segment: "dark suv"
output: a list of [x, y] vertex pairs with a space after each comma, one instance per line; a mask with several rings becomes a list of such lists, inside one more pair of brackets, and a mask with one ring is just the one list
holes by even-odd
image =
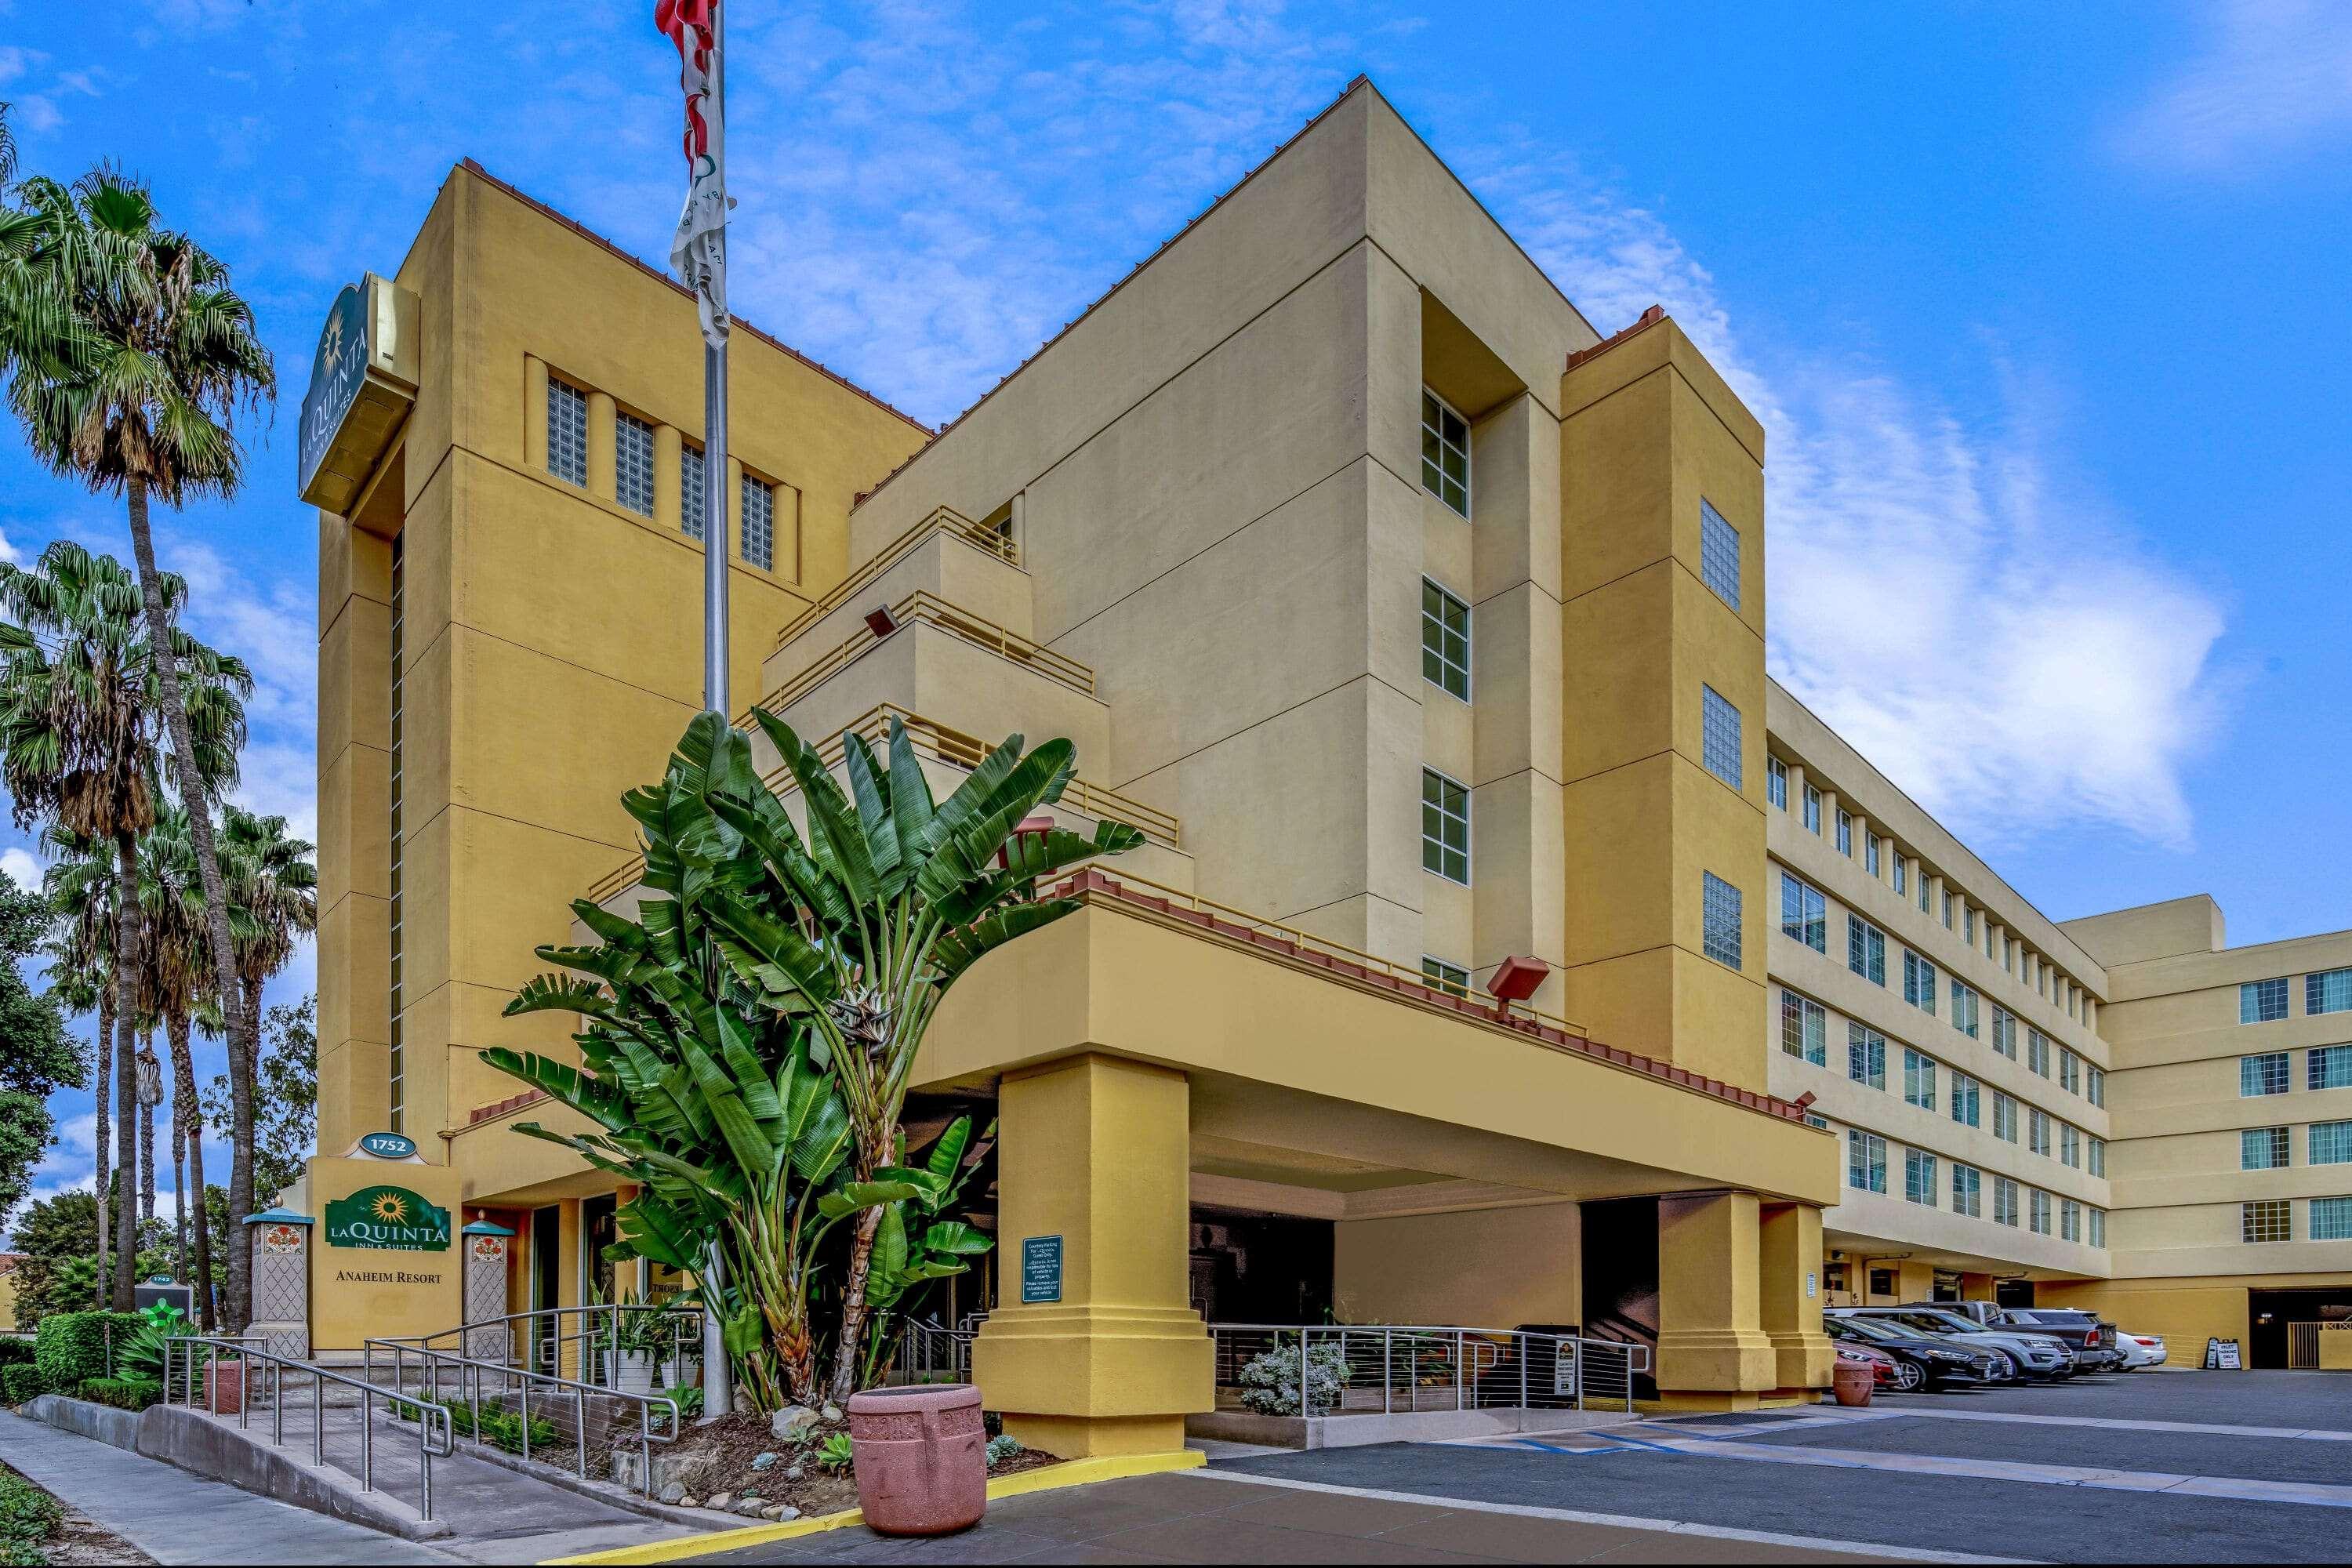
[[1859, 1342], [1896, 1359], [1895, 1388], [1901, 1392], [1934, 1390], [1949, 1384], [1968, 1384], [1996, 1381], [1997, 1358], [1956, 1341], [1921, 1333], [1896, 1325], [1824, 1314], [1823, 1330], [1833, 1340]]
[[2119, 1345], [2117, 1326], [2086, 1311], [2057, 1309], [2011, 1308], [2000, 1310], [2001, 1324], [2060, 1339], [2074, 1354], [2078, 1367], [2084, 1371], [2110, 1371], [2122, 1369], [2126, 1359]]

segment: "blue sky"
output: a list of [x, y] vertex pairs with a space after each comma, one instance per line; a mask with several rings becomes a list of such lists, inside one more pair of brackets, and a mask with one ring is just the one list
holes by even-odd
[[[1213, 4], [813, 5], [730, 0], [734, 296], [740, 312], [933, 424], [952, 416], [1366, 70], [1605, 332], [1659, 300], [1697, 336], [1768, 424], [1774, 671], [2053, 917], [2210, 889], [2242, 942], [2352, 925], [2342, 878], [2313, 875], [2352, 839], [2345, 692], [2352, 402], [2336, 392], [2352, 324], [2339, 234], [2352, 230], [2352, 11], [2323, 0], [2019, 4], [1441, 6]], [[163, 555], [196, 581], [199, 630], [253, 660], [262, 679], [246, 795], [310, 826], [316, 523], [292, 498], [292, 412], [327, 302], [364, 268], [391, 272], [452, 162], [467, 155], [642, 255], [661, 258], [678, 206], [674, 58], [649, 26], [650, 0], [302, 4], [296, 0], [0, 0], [0, 99], [12, 99], [26, 167], [69, 175], [109, 157], [151, 180], [167, 220], [193, 228], [232, 264], [289, 380], [276, 424], [256, 428], [250, 496], [165, 522]], [[62, 533], [121, 550], [120, 512], [36, 471], [11, 434], [0, 437], [0, 547], [25, 560]], [[68, 1095], [45, 1190], [88, 1179], [87, 1097]], [[0, 864], [29, 871], [23, 836], [0, 831]], [[312, 985], [307, 952], [275, 993]]]

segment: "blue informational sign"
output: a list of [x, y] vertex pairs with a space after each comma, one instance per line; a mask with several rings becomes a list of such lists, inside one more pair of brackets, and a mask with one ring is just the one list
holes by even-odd
[[414, 1140], [397, 1132], [380, 1131], [368, 1134], [359, 1141], [362, 1152], [377, 1158], [391, 1160], [404, 1160], [413, 1157], [417, 1151]]
[[1062, 1298], [1063, 1263], [1063, 1239], [1061, 1236], [1024, 1237], [1022, 1244], [1021, 1300], [1025, 1304], [1059, 1302]]

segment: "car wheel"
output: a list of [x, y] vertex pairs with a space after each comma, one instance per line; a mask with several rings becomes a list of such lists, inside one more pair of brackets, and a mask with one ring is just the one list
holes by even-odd
[[1897, 1363], [1895, 1373], [1895, 1383], [1896, 1390], [1903, 1393], [1916, 1393], [1927, 1382], [1925, 1370], [1916, 1363], [1906, 1360], [1902, 1360]]

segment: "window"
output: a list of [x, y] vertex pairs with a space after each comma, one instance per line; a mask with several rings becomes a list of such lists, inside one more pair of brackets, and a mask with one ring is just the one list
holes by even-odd
[[1470, 881], [1470, 795], [1466, 788], [1456, 781], [1432, 769], [1423, 769], [1423, 827], [1424, 869], [1466, 886]]
[[2315, 1016], [2352, 1010], [2352, 967], [2311, 973], [2305, 976], [2305, 1014]]
[[615, 468], [616, 498], [620, 505], [648, 518], [655, 515], [654, 458], [654, 426], [625, 412], [616, 413]]
[[2028, 1122], [2028, 1147], [2030, 1152], [2046, 1157], [2052, 1154], [2051, 1119], [2042, 1109], [2029, 1109]]
[[2290, 1163], [2289, 1129], [2284, 1126], [2242, 1130], [2242, 1170], [2261, 1170], [2284, 1168]]
[[1702, 949], [1704, 955], [1736, 970], [1742, 968], [1742, 896], [1739, 889], [1708, 872], [1703, 872], [1702, 904]]
[[1906, 1001], [1932, 1016], [1937, 1011], [1937, 974], [1933, 964], [1906, 949], [1904, 956]]
[[2039, 1030], [2029, 1027], [2026, 1066], [2030, 1070], [2046, 1079], [2051, 1076], [2051, 1040]]
[[1976, 938], [1976, 911], [1971, 908], [1964, 908], [1962, 916], [1963, 923], [1962, 939], [1973, 947]]
[[1848, 914], [1848, 961], [1851, 971], [1881, 986], [1885, 984], [1885, 938], [1884, 933], [1856, 916]]
[[1994, 1221], [1999, 1224], [2013, 1227], [2019, 1226], [2019, 1184], [2009, 1178], [1996, 1176], [1994, 1183]]
[[1969, 1217], [1981, 1217], [1981, 1193], [1982, 1173], [1976, 1168], [1956, 1163], [1951, 1167], [1951, 1207], [1954, 1213]]
[[1979, 1037], [1979, 997], [1977, 992], [1955, 979], [1948, 981], [1952, 1024], [1954, 1027], [1972, 1039]]
[[1466, 420], [1425, 388], [1422, 396], [1423, 447], [1423, 481], [1424, 489], [1465, 519], [1471, 515], [1469, 437]]
[[1822, 892], [1784, 871], [1781, 879], [1783, 932], [1818, 952], [1826, 953], [1826, 900]]
[[2242, 1203], [2242, 1241], [2245, 1243], [2285, 1242], [2292, 1239], [2291, 1203], [2287, 1200], [2276, 1199]]
[[1783, 989], [1781, 995], [1781, 1025], [1782, 1050], [1814, 1066], [1825, 1065], [1826, 1013], [1820, 1004]]
[[682, 445], [680, 466], [680, 528], [685, 536], [699, 541], [705, 537], [706, 484], [707, 480], [705, 454], [702, 447], [688, 443]]
[[1804, 798], [1803, 825], [1810, 831], [1819, 836], [1822, 826], [1822, 801], [1820, 790], [1810, 784], [1805, 786]]
[[2088, 1220], [2089, 1246], [2103, 1249], [2106, 1245], [2105, 1227], [2106, 1215], [2105, 1210], [2094, 1207], [2089, 1210]]
[[2307, 1130], [2306, 1145], [2306, 1163], [2315, 1165], [2352, 1163], [2352, 1120], [2312, 1123]]
[[1906, 1185], [1905, 1195], [1907, 1202], [1935, 1207], [1937, 1200], [1937, 1157], [1916, 1150], [1906, 1150]]
[[772, 570], [774, 562], [774, 489], [767, 484], [746, 474], [741, 482], [740, 555], [744, 561], [763, 570]]
[[2005, 973], [2015, 973], [2016, 942], [2014, 937], [2004, 937], [2002, 944], [2002, 963]]
[[2069, 1199], [2060, 1201], [2060, 1233], [2062, 1239], [2072, 1242], [2081, 1240], [2081, 1205], [2074, 1200]]
[[1874, 833], [1865, 833], [1865, 871], [1874, 879], [1881, 874], [1880, 856], [1881, 837]]
[[1885, 1066], [1887, 1044], [1885, 1037], [1857, 1023], [1849, 1022], [1849, 1078], [1877, 1089], [1885, 1088]]
[[2309, 1237], [2313, 1240], [2352, 1240], [2352, 1195], [2311, 1199], [2309, 1206]]
[[1950, 1091], [1950, 1114], [1955, 1122], [1972, 1127], [1979, 1126], [1979, 1100], [1981, 1087], [1979, 1081], [1969, 1076], [1956, 1072], [1952, 1075]]
[[2071, 1050], [2061, 1050], [2059, 1081], [2062, 1088], [2070, 1092], [2080, 1094], [2082, 1059]]
[[1788, 777], [1786, 765], [1780, 758], [1768, 756], [1768, 800], [1774, 807], [1786, 811], [1788, 799], [1787, 793]]
[[2241, 1096], [2249, 1098], [2287, 1093], [2290, 1088], [2289, 1053], [2284, 1051], [2241, 1057]]
[[2243, 984], [2240, 987], [2240, 1024], [2252, 1024], [2283, 1020], [2287, 1016], [2288, 1000], [2288, 983], [2284, 976]]
[[1733, 610], [1741, 608], [1741, 559], [1739, 532], [1704, 497], [1701, 501], [1701, 573], [1704, 583]]
[[2033, 1234], [2045, 1235], [2051, 1234], [2051, 1194], [2042, 1189], [2028, 1189], [2029, 1228]]
[[2311, 1048], [2306, 1054], [2308, 1089], [2315, 1089], [2352, 1087], [2352, 1044]]
[[1848, 1184], [1857, 1189], [1882, 1194], [1885, 1193], [1885, 1144], [1881, 1137], [1851, 1129], [1848, 1133]]
[[1931, 1111], [1937, 1108], [1936, 1065], [1932, 1058], [1906, 1047], [1904, 1052], [1904, 1098], [1906, 1103]]
[[2093, 1105], [2105, 1108], [2105, 1071], [2095, 1066], [2087, 1068], [2086, 1079], [2086, 1097]]
[[1463, 701], [1471, 700], [1471, 610], [1465, 603], [1428, 578], [1423, 578], [1422, 646], [1424, 679]]
[[1469, 972], [1466, 968], [1430, 955], [1424, 954], [1422, 961], [1422, 972], [1434, 988], [1458, 997], [1466, 997], [1470, 994]]
[[1899, 894], [1906, 892], [1907, 888], [1906, 874], [1906, 860], [1897, 852], [1892, 857], [1893, 868], [1893, 883], [1895, 892]]
[[2018, 1101], [2012, 1097], [1996, 1090], [1993, 1095], [1992, 1130], [1995, 1136], [2012, 1143], [2018, 1142]]
[[573, 484], [584, 486], [586, 478], [587, 408], [585, 394], [566, 383], [551, 379], [548, 389], [548, 471]]
[[1736, 791], [1742, 787], [1742, 726], [1739, 710], [1703, 682], [1702, 732], [1702, 759], [1706, 769]]
[[2073, 1124], [2061, 1122], [2060, 1127], [2060, 1159], [2062, 1163], [2071, 1168], [2081, 1168], [2081, 1132]]
[[1994, 1010], [1991, 1046], [1995, 1052], [2012, 1060], [2017, 1059], [2018, 1052], [2016, 1037], [2017, 1021], [2014, 1016], [1996, 1005]]
[[2105, 1162], [2105, 1142], [2096, 1137], [2088, 1138], [2088, 1161], [2087, 1167], [2090, 1174], [2098, 1177], [2105, 1177], [2106, 1173]]
[[1840, 808], [1836, 813], [1835, 823], [1835, 846], [1839, 853], [1850, 858], [1853, 853], [1853, 819], [1851, 814]]
[[1948, 890], [1941, 895], [1941, 911], [1942, 922], [1948, 931], [1955, 927], [1956, 900], [1954, 895]]

